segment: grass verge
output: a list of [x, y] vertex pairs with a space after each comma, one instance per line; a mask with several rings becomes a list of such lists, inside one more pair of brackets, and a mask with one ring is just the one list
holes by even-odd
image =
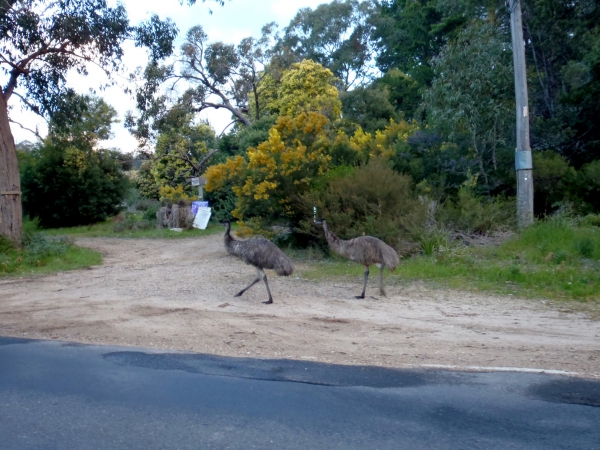
[[[600, 228], [583, 222], [576, 223], [566, 218], [557, 218], [538, 223], [499, 245], [492, 247], [473, 247], [449, 246], [429, 256], [421, 255], [405, 259], [393, 274], [385, 273], [387, 282], [396, 282], [421, 280], [438, 286], [466, 290], [486, 291], [500, 294], [534, 298], [566, 299], [585, 301], [600, 301]], [[330, 258], [316, 261], [312, 257], [311, 268], [302, 273], [304, 277], [311, 279], [347, 277], [362, 281], [363, 267], [338, 258]], [[372, 268], [371, 275], [378, 275], [378, 269]]]
[[11, 242], [4, 239], [0, 240], [0, 277], [13, 276], [22, 276], [70, 270], [101, 264], [102, 258], [100, 253], [87, 248], [77, 247], [69, 239], [51, 238], [42, 233], [36, 233], [28, 237], [25, 247], [16, 247]]

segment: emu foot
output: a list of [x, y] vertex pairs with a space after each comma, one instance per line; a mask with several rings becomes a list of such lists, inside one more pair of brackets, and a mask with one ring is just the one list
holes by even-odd
[[364, 294], [363, 294], [359, 296], [355, 296], [356, 299], [363, 299], [365, 298]]
[[387, 297], [387, 295], [385, 291], [386, 290], [380, 290], [380, 295], [384, 297]]
[[261, 303], [266, 304], [272, 304], [273, 302], [273, 300], [271, 299], [269, 300]]
[[245, 291], [241, 291], [237, 293], [234, 297], [241, 297], [244, 292]]

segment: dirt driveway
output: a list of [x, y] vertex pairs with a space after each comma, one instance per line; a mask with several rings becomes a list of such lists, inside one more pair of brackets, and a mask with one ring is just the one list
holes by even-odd
[[[297, 264], [297, 275], [283, 279], [271, 273], [269, 281], [275, 304], [262, 305], [267, 295], [263, 284], [255, 286], [239, 299], [232, 296], [251, 280], [256, 271], [225, 252], [220, 234], [196, 239], [172, 240], [145, 240], [98, 238], [79, 239], [78, 244], [101, 251], [104, 256], [104, 265], [88, 269], [43, 276], [0, 280], [0, 335], [75, 341], [85, 343], [128, 345], [246, 357], [303, 359], [333, 363], [398, 367], [455, 366], [461, 368], [520, 368], [564, 371], [588, 377], [600, 377], [600, 322], [585, 313], [564, 310], [565, 304], [445, 290], [428, 289], [419, 284], [388, 286], [388, 297], [358, 300], [353, 297], [360, 290], [362, 277], [349, 281], [317, 282], [301, 279], [303, 265]], [[373, 277], [368, 293], [376, 293], [377, 277]]]

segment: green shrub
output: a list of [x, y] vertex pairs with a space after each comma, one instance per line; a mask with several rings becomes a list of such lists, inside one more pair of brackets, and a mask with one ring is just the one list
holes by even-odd
[[306, 233], [317, 234], [317, 230], [312, 226], [312, 206], [317, 206], [319, 215], [327, 220], [334, 232], [341, 238], [346, 239], [362, 235], [376, 236], [396, 248], [401, 248], [408, 242], [415, 241], [426, 215], [426, 208], [416, 197], [410, 176], [399, 174], [390, 168], [385, 160], [372, 157], [368, 164], [351, 172], [348, 176], [331, 179], [322, 190], [310, 192], [302, 197], [302, 201], [305, 206], [306, 217], [299, 226]]
[[154, 176], [151, 171], [152, 167], [152, 161], [145, 161], [141, 166], [137, 174], [136, 179], [136, 186], [139, 192], [142, 196], [146, 198], [158, 200], [159, 198], [159, 188]]
[[600, 227], [600, 215], [596, 214], [589, 214], [581, 218], [580, 224], [583, 226], [591, 226]]
[[595, 161], [585, 165], [577, 172], [577, 181], [574, 185], [574, 197], [578, 198], [582, 203], [581, 208], [584, 212], [600, 212], [600, 160]]
[[138, 211], [147, 211], [149, 208], [160, 207], [160, 203], [158, 200], [154, 199], [144, 198], [140, 198], [134, 205], [135, 209]]
[[42, 233], [36, 233], [30, 239], [25, 248], [27, 256], [34, 259], [39, 259], [63, 255], [72, 243], [69, 239], [63, 236], [59, 237], [48, 237]]
[[145, 209], [143, 214], [142, 219], [147, 221], [150, 222], [155, 222], [157, 221], [156, 216], [157, 211], [161, 208], [161, 204], [160, 203], [156, 201]]
[[145, 216], [152, 208], [148, 208], [144, 213], [144, 217], [140, 217], [134, 213], [122, 213], [116, 216], [112, 219], [113, 223], [112, 228], [112, 232], [119, 233], [126, 231], [148, 230], [154, 228], [156, 225], [156, 216], [154, 215], [151, 220], [146, 219]]
[[90, 224], [103, 221], [119, 212], [127, 190], [132, 186], [123, 172], [123, 161], [129, 159], [116, 151], [103, 149], [99, 146], [100, 142], [109, 137], [111, 126], [117, 115], [116, 111], [99, 97], [75, 95], [66, 99], [67, 103], [81, 107], [70, 112], [68, 120], [61, 114], [53, 114], [46, 139], [36, 149], [29, 153], [20, 166], [23, 211], [31, 217], [38, 217], [42, 227], [68, 227]]
[[567, 199], [569, 187], [575, 175], [575, 171], [569, 164], [565, 158], [555, 152], [549, 151], [533, 152], [534, 180], [534, 203], [535, 213], [537, 217], [549, 214], [555, 211], [561, 203]]
[[22, 226], [23, 234], [23, 241], [26, 245], [30, 241], [33, 235], [39, 231], [40, 226], [38, 217], [32, 219], [28, 216], [26, 214], [23, 218]]
[[204, 193], [204, 198], [208, 201], [211, 208], [211, 220], [215, 222], [231, 221], [235, 220], [231, 213], [236, 208], [237, 198], [232, 189], [232, 186], [230, 182], [224, 184], [222, 188], [213, 190], [213, 191]]
[[[153, 228], [155, 226], [152, 222], [152, 221], [147, 220], [143, 219], [133, 225], [132, 229], [135, 230], [145, 230]], [[155, 220], [153, 221], [156, 221], [156, 217]]]
[[65, 227], [90, 224], [103, 221], [117, 213], [121, 208], [121, 204], [128, 185], [126, 180], [119, 168], [120, 164], [111, 151], [101, 150], [85, 151], [48, 142], [35, 153], [25, 166], [22, 174], [23, 208], [25, 213], [32, 217], [37, 217], [42, 227]]
[[425, 255], [430, 256], [445, 251], [449, 246], [448, 234], [445, 230], [438, 228], [434, 228], [432, 229], [423, 231], [417, 235], [417, 240], [421, 247], [421, 249]]
[[566, 261], [568, 257], [569, 256], [567, 252], [563, 250], [559, 250], [553, 254], [552, 261], [556, 262], [556, 264], [560, 264]]
[[114, 224], [113, 227], [113, 231], [119, 233], [117, 232], [122, 232], [128, 230], [133, 230], [136, 226], [139, 221], [135, 215], [130, 213], [116, 215], [113, 219]]
[[506, 200], [499, 198], [486, 198], [475, 195], [472, 188], [467, 186], [462, 186], [459, 190], [457, 200], [448, 200], [437, 212], [437, 218], [439, 222], [452, 229], [470, 234], [488, 234], [496, 230], [509, 228], [513, 227], [516, 214], [516, 206], [513, 200]]
[[14, 250], [16, 248], [14, 242], [6, 237], [2, 235], [0, 235], [0, 254], [7, 254], [10, 250]]
[[584, 237], [579, 237], [574, 240], [574, 248], [578, 254], [585, 258], [591, 258], [594, 253], [595, 247], [593, 240], [590, 237], [586, 236]]

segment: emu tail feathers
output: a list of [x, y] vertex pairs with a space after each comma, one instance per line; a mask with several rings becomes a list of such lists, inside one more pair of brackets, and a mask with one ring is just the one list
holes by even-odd
[[292, 274], [294, 270], [293, 264], [287, 256], [283, 255], [278, 259], [275, 269], [276, 273], [281, 276], [288, 276]]
[[381, 254], [384, 267], [393, 272], [399, 264], [399, 257], [396, 251], [391, 247], [384, 243], [381, 247]]

